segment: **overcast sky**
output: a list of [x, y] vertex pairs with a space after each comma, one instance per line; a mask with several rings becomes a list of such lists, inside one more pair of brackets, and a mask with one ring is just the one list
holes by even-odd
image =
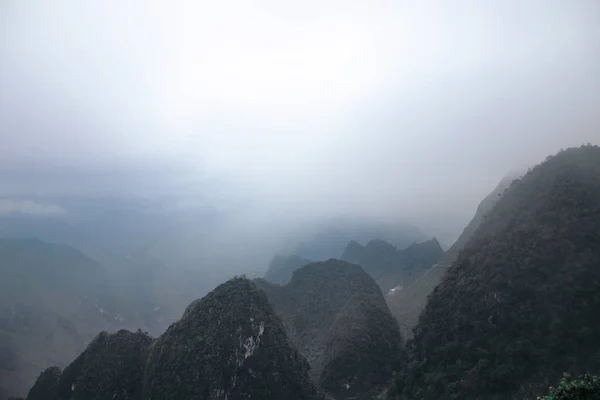
[[0, 159], [1, 191], [132, 194], [205, 194], [225, 202], [241, 198], [266, 207], [323, 215], [334, 212], [410, 219], [431, 233], [452, 236], [468, 221], [479, 201], [508, 173], [536, 163], [563, 147], [600, 141], [600, 2], [596, 0], [434, 0], [362, 0], [230, 0], [208, 1], [109, 0], [97, 1], [0, 0]]

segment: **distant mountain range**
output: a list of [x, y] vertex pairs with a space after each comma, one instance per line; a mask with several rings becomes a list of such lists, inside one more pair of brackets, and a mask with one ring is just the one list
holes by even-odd
[[[192, 296], [195, 286], [208, 283], [184, 272], [180, 277], [190, 287], [182, 294], [179, 286], [158, 290], [156, 284], [161, 275], [143, 274], [151, 260], [143, 261], [138, 273], [131, 263], [124, 282], [140, 281], [129, 293], [123, 284], [117, 285], [108, 269], [71, 247], [46, 243], [36, 239], [0, 240], [0, 399], [30, 389], [27, 400], [167, 399], [241, 400], [245, 399], [360, 400], [445, 400], [449, 399], [490, 400], [534, 399], [550, 390], [545, 400], [597, 399], [600, 395], [600, 341], [600, 179], [600, 147], [588, 145], [559, 152], [517, 179], [506, 179], [485, 199], [458, 241], [444, 254], [436, 239], [412, 240], [404, 246], [375, 236], [363, 241], [349, 238], [339, 255], [350, 261], [330, 259], [314, 263], [298, 254], [273, 259], [268, 274], [274, 282], [234, 277], [189, 305], [181, 317], [155, 339], [141, 330], [125, 331], [131, 325], [159, 321], [147, 307], [178, 294], [171, 307]], [[415, 335], [405, 344], [400, 330]], [[148, 271], [163, 270], [159, 263]], [[391, 287], [386, 297], [380, 288]], [[337, 247], [326, 243], [327, 252]], [[574, 374], [560, 380], [562, 373]]]
[[443, 257], [444, 252], [436, 238], [420, 243], [413, 243], [405, 249], [399, 249], [380, 239], [369, 241], [365, 246], [353, 241], [349, 243], [340, 259], [360, 265], [376, 280], [384, 293], [388, 293], [391, 289], [408, 285]]
[[291, 253], [301, 258], [316, 261], [323, 261], [333, 258], [340, 258], [349, 242], [353, 241], [363, 244], [375, 239], [381, 239], [401, 249], [405, 248], [415, 242], [421, 242], [431, 239], [414, 226], [406, 223], [388, 223], [375, 221], [370, 219], [352, 218], [337, 218], [323, 224], [311, 238], [302, 243]]

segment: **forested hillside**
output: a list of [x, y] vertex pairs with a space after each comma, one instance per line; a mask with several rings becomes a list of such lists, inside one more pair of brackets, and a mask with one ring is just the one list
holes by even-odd
[[396, 322], [390, 314], [378, 285], [361, 267], [339, 260], [330, 260], [307, 265], [294, 272], [292, 279], [286, 286], [273, 285], [263, 280], [257, 280], [257, 286], [265, 291], [284, 323], [290, 337], [299, 350], [308, 360], [312, 368], [311, 374], [327, 392], [337, 399], [368, 399], [377, 394], [392, 376], [392, 372], [403, 359], [402, 339]]
[[565, 372], [576, 374], [600, 370], [600, 280], [600, 148], [592, 146], [564, 150], [532, 169], [520, 180], [514, 183], [495, 205], [449, 269], [441, 284], [433, 292], [415, 330], [415, 336], [410, 346], [411, 362], [397, 381], [397, 390], [404, 399], [509, 399], [516, 394], [521, 398], [533, 398]]
[[398, 321], [404, 338], [412, 338], [413, 334], [412, 329], [416, 326], [420, 314], [427, 302], [428, 296], [441, 281], [448, 268], [479, 226], [485, 219], [487, 214], [501, 197], [516, 177], [511, 176], [502, 180], [493, 191], [482, 200], [477, 209], [474, 216], [457, 240], [446, 253], [441, 256], [437, 263], [415, 278], [416, 279], [398, 290], [387, 293], [386, 299], [391, 312]]
[[193, 399], [238, 400], [247, 399], [284, 400], [314, 400], [323, 399], [309, 377], [309, 365], [288, 340], [283, 325], [273, 310], [264, 293], [258, 290], [252, 282], [242, 278], [235, 278], [221, 285], [203, 298], [189, 305], [180, 321], [175, 323], [152, 345], [144, 377], [144, 398], [167, 400]]
[[[124, 330], [113, 333], [101, 332], [90, 344], [83, 353], [76, 358], [62, 373], [57, 383], [57, 399], [62, 400], [102, 400], [106, 399], [121, 400], [142, 400], [142, 378], [150, 345], [152, 340], [148, 335], [140, 331], [134, 333]], [[28, 399], [33, 395], [30, 391]]]

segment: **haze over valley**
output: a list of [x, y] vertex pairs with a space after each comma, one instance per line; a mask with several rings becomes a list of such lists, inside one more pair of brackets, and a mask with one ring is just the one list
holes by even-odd
[[0, 400], [229, 399], [367, 400], [510, 399], [596, 399], [600, 390], [600, 327], [595, 316], [600, 312], [600, 112], [600, 3], [590, 0], [510, 1], [337, 1], [148, 1], [0, 0]]

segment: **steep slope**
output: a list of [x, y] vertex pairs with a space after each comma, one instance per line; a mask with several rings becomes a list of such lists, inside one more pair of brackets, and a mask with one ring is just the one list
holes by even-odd
[[350, 242], [342, 255], [341, 259], [362, 266], [364, 270], [376, 280], [384, 293], [397, 286], [409, 284], [442, 258], [444, 252], [436, 238], [420, 243], [414, 243], [405, 249], [399, 249], [381, 239], [371, 240], [365, 247], [354, 241]]
[[124, 400], [142, 400], [142, 378], [149, 347], [152, 340], [148, 335], [140, 331], [133, 333], [125, 330], [121, 330], [113, 334], [102, 332], [91, 342], [84, 352], [75, 359], [61, 374], [57, 387], [57, 399], [62, 400], [101, 400], [105, 399]]
[[50, 365], [64, 366], [81, 352], [98, 331], [106, 329], [114, 330], [130, 322], [132, 318], [113, 289], [113, 285], [102, 266], [71, 247], [45, 243], [36, 239], [0, 239], [0, 381], [11, 394], [25, 394], [39, 373]]
[[473, 218], [457, 240], [439, 260], [424, 273], [416, 277], [414, 281], [386, 294], [386, 300], [392, 313], [399, 323], [402, 334], [406, 338], [412, 338], [412, 329], [416, 326], [419, 316], [426, 304], [428, 296], [441, 281], [448, 268], [479, 226], [485, 219], [487, 214], [501, 197], [517, 176], [504, 178], [497, 186], [479, 205]]
[[462, 233], [453, 245], [448, 250], [441, 263], [445, 265], [450, 265], [456, 258], [458, 254], [464, 247], [475, 233], [477, 229], [486, 218], [487, 215], [504, 194], [513, 182], [521, 177], [521, 175], [512, 175], [506, 177], [499, 182], [495, 189], [482, 200], [477, 209], [473, 218], [465, 228]]
[[413, 337], [413, 329], [416, 325], [420, 315], [427, 302], [427, 298], [437, 285], [440, 283], [448, 268], [445, 264], [435, 264], [407, 286], [394, 289], [387, 294], [386, 301], [391, 312], [398, 322], [403, 337], [408, 340]]
[[264, 279], [272, 283], [283, 284], [287, 283], [291, 278], [294, 271], [303, 266], [311, 263], [313, 261], [294, 255], [286, 256], [276, 255], [269, 264], [267, 271], [264, 276]]
[[180, 321], [175, 323], [152, 345], [144, 379], [144, 398], [167, 400], [192, 399], [238, 400], [247, 399], [282, 400], [322, 399], [308, 375], [309, 366], [305, 359], [296, 351], [288, 340], [283, 325], [273, 310], [266, 297], [252, 282], [238, 277], [221, 285], [203, 298], [189, 305]]
[[60, 378], [61, 372], [60, 368], [54, 366], [48, 368], [42, 372], [29, 392], [26, 399], [29, 400], [56, 400], [58, 393], [57, 394], [58, 383]]
[[514, 183], [495, 205], [449, 269], [441, 284], [432, 293], [416, 328], [411, 350], [412, 361], [405, 375], [398, 380], [398, 389], [411, 399], [510, 399], [513, 395], [534, 397], [564, 372], [576, 374], [600, 370], [600, 280], [600, 148], [591, 145], [563, 151], [534, 168], [519, 181]]
[[402, 341], [397, 324], [388, 310], [378, 285], [361, 267], [339, 260], [329, 260], [305, 266], [294, 272], [291, 282], [284, 286], [274, 285], [262, 280], [257, 280], [257, 286], [265, 291], [281, 317], [293, 341], [312, 366], [312, 375], [327, 392], [339, 399], [353, 398], [360, 399], [371, 398], [391, 377], [393, 368], [403, 355]]

